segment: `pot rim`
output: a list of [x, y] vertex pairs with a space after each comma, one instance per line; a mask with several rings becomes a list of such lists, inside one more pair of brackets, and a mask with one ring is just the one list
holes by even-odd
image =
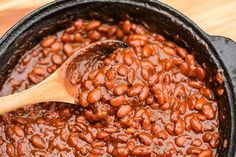
[[189, 30], [190, 30], [193, 35], [198, 37], [206, 46], [207, 51], [212, 52], [213, 60], [218, 66], [225, 70], [224, 76], [225, 75], [228, 81], [225, 83], [228, 94], [230, 106], [231, 121], [231, 125], [230, 144], [228, 148], [228, 156], [233, 156], [235, 153], [235, 143], [236, 139], [235, 126], [236, 117], [235, 116], [236, 110], [233, 105], [235, 105], [236, 91], [234, 91], [234, 86], [232, 78], [227, 70], [230, 70], [226, 67], [223, 59], [219, 57], [217, 48], [214, 45], [211, 39], [213, 37], [202, 30], [199, 26], [186, 16], [172, 7], [159, 1], [153, 0], [94, 0], [76, 0], [72, 1], [64, 0], [56, 0], [58, 1], [53, 1], [33, 11], [27, 15], [10, 28], [0, 39], [0, 48], [3, 47], [2, 52], [1, 50], [0, 55], [7, 50], [11, 43], [13, 43], [16, 37], [20, 35], [36, 22], [43, 17], [47, 16], [47, 15], [60, 10], [61, 6], [66, 4], [66, 8], [76, 3], [78, 4], [82, 4], [98, 2], [117, 3], [127, 3], [138, 6], [145, 7], [152, 10], [158, 10], [164, 13], [167, 13], [173, 17], [177, 23]]

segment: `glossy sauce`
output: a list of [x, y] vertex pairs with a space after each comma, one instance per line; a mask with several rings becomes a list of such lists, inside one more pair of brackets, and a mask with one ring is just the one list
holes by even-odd
[[[70, 56], [77, 50], [93, 42], [108, 39], [124, 40], [131, 48], [125, 49], [119, 49], [96, 65], [97, 69], [90, 71], [85, 70], [82, 81], [75, 74], [71, 81], [79, 89], [78, 106], [62, 103], [42, 103], [16, 110], [1, 116], [0, 129], [0, 150], [2, 156], [128, 156], [155, 156], [204, 157], [215, 156], [219, 141], [218, 124], [218, 114], [217, 103], [214, 99], [213, 92], [206, 85], [205, 81], [206, 73], [203, 67], [197, 64], [193, 56], [184, 49], [169, 41], [160, 35], [148, 31], [140, 25], [133, 24], [128, 20], [122, 21], [117, 25], [108, 25], [95, 20], [89, 21], [79, 19], [72, 26], [57, 34], [45, 38], [32, 50], [27, 52], [20, 61], [2, 88], [1, 95], [5, 95], [26, 89], [40, 82], [52, 73]], [[215, 77], [222, 83], [222, 75]]]

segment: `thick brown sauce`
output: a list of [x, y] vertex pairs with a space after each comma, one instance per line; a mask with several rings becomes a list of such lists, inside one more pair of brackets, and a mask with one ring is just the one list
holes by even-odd
[[[141, 26], [127, 20], [120, 22], [117, 26], [104, 24], [98, 21], [86, 21], [79, 19], [69, 28], [55, 35], [47, 37], [31, 51], [26, 52], [2, 88], [1, 95], [5, 95], [18, 92], [28, 88], [40, 82], [53, 72], [70, 56], [78, 49], [98, 40], [113, 39], [123, 40], [133, 48], [118, 50], [99, 64], [99, 73], [93, 76], [86, 70], [82, 84], [73, 79], [72, 83], [80, 86], [79, 91], [81, 99], [78, 106], [62, 103], [44, 103], [30, 106], [2, 115], [0, 123], [0, 156], [129, 156], [194, 156], [204, 157], [215, 156], [219, 140], [217, 102], [214, 101], [214, 97], [211, 90], [205, 86], [204, 78], [206, 74], [203, 68], [197, 64], [193, 56], [188, 54], [186, 50], [165, 39], [160, 35], [149, 32]], [[103, 95], [96, 94], [91, 99], [86, 96], [98, 88]], [[130, 54], [133, 61], [131, 65], [129, 58], [124, 54]], [[119, 84], [123, 84], [122, 88], [114, 89]], [[110, 69], [115, 74], [108, 73]], [[219, 81], [223, 79], [218, 76]]]

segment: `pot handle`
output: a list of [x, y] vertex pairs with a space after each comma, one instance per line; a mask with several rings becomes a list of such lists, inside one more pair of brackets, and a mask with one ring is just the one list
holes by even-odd
[[[223, 61], [225, 66], [229, 71], [230, 76], [234, 85], [235, 88], [236, 86], [236, 42], [228, 38], [219, 36], [211, 36], [210, 39], [212, 42], [212, 43], [216, 49], [216, 52], [217, 50], [219, 56], [222, 60]], [[236, 91], [236, 89], [233, 90]]]
[[[231, 87], [234, 93], [233, 95], [236, 95], [236, 42], [228, 38], [219, 36], [210, 36], [210, 39], [218, 54], [220, 59], [223, 61], [224, 65], [228, 72], [229, 76], [229, 77], [231, 80]], [[234, 157], [236, 157], [236, 150], [235, 146], [234, 146], [232, 154], [234, 154]], [[234, 135], [232, 136], [236, 136], [235, 133], [233, 133]], [[233, 143], [235, 142], [234, 140]], [[235, 110], [234, 108], [233, 110]]]

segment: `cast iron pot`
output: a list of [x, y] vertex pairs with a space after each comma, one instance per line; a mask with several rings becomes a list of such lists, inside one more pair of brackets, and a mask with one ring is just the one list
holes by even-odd
[[[134, 22], [142, 24], [152, 31], [160, 33], [171, 40], [186, 48], [190, 51], [194, 51], [195, 56], [199, 63], [204, 63], [206, 64], [208, 76], [215, 76], [219, 69], [222, 73], [225, 80], [224, 85], [225, 91], [223, 96], [218, 98], [216, 92], [215, 95], [219, 105], [220, 133], [221, 138], [217, 152], [219, 157], [233, 157], [235, 154], [235, 146], [236, 136], [235, 132], [236, 108], [236, 43], [229, 39], [224, 37], [215, 36], [211, 36], [202, 31], [199, 27], [186, 17], [174, 9], [158, 1], [136, 0], [59, 0], [51, 3], [35, 11], [19, 22], [4, 35], [0, 41], [0, 83], [3, 84], [9, 74], [24, 53], [38, 43], [43, 37], [57, 32], [70, 25], [76, 18], [97, 19], [110, 23], [116, 23], [121, 20], [128, 18]], [[216, 86], [216, 82], [209, 82], [209, 86], [214, 89]], [[223, 146], [225, 140], [227, 140], [227, 147]]]

